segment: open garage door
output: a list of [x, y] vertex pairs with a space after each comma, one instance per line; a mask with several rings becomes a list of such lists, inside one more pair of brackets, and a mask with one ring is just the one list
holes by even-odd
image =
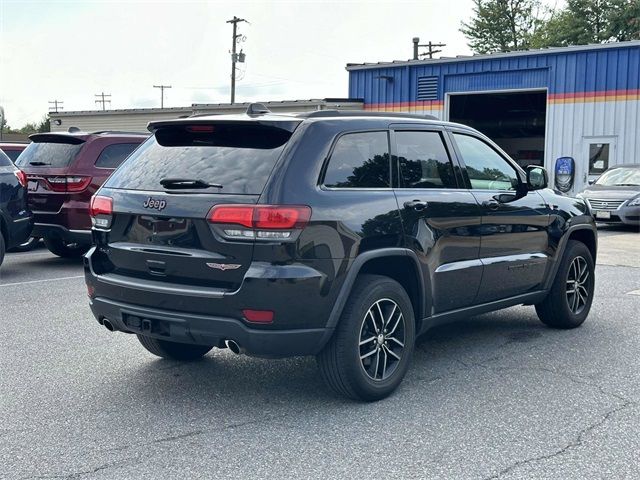
[[464, 94], [449, 94], [449, 120], [471, 126], [488, 136], [522, 166], [533, 165], [544, 166], [545, 127], [546, 121], [546, 91], [529, 91], [525, 92], [511, 92]]

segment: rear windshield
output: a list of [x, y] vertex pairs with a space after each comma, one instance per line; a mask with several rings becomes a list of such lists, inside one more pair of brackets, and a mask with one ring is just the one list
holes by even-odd
[[9, 166], [13, 164], [13, 163], [9, 157], [1, 150], [0, 151], [0, 167]]
[[183, 127], [169, 127], [160, 130], [133, 153], [109, 179], [106, 183], [106, 187], [121, 189], [161, 191], [165, 190], [160, 181], [167, 179], [176, 179], [199, 180], [207, 183], [222, 185], [222, 188], [197, 189], [208, 193], [239, 194], [257, 194], [261, 193], [278, 159], [292, 133], [279, 128], [254, 125], [235, 125], [218, 125], [206, 127]]
[[82, 148], [84, 144], [50, 143], [47, 142], [39, 143], [34, 142], [29, 144], [19, 157], [15, 165], [22, 167], [32, 166], [39, 167], [67, 167], [72, 163], [78, 153]]
[[4, 153], [15, 163], [21, 152], [21, 150], [5, 150]]

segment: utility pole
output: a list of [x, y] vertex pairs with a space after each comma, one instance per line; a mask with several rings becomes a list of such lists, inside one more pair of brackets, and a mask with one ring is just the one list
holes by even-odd
[[235, 104], [235, 91], [236, 73], [236, 69], [235, 64], [238, 62], [244, 62], [245, 56], [241, 49], [240, 55], [236, 53], [236, 47], [238, 40], [241, 35], [237, 34], [237, 24], [243, 22], [248, 22], [244, 19], [239, 18], [234, 15], [233, 19], [227, 21], [226, 23], [231, 23], [233, 26], [232, 42], [231, 59], [231, 104]]
[[63, 105], [64, 101], [59, 101], [56, 99], [52, 100], [54, 101], [49, 101], [49, 113], [58, 113], [59, 109], [63, 109], [62, 103]]
[[153, 88], [159, 88], [161, 91], [161, 108], [164, 108], [164, 90], [172, 88], [172, 86], [168, 85], [153, 85]]
[[[413, 37], [413, 60], [418, 60], [420, 56], [427, 57], [432, 60], [434, 54], [437, 53], [442, 52], [442, 50], [437, 50], [436, 47], [445, 47], [447, 44], [439, 43], [433, 43], [430, 41], [426, 44], [419, 44], [419, 37]], [[419, 47], [426, 47], [428, 50], [428, 52], [419, 55]]]
[[93, 95], [96, 97], [95, 103], [98, 104], [99, 102], [102, 106], [102, 110], [105, 111], [106, 109], [106, 103], [112, 104], [111, 103], [111, 99], [110, 101], [111, 94], [106, 94], [103, 92], [99, 93], [101, 94], [97, 94]]

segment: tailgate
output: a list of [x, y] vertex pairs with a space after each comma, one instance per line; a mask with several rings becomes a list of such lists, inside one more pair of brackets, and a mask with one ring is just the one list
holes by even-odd
[[111, 229], [108, 235], [108, 247], [105, 251], [110, 265], [109, 273], [148, 280], [178, 284], [234, 290], [239, 287], [251, 262], [253, 251], [253, 242], [228, 242], [218, 237], [207, 220], [207, 214], [215, 204], [256, 204], [258, 195], [180, 194], [158, 192], [124, 191], [103, 189], [100, 194], [113, 198], [113, 212]]

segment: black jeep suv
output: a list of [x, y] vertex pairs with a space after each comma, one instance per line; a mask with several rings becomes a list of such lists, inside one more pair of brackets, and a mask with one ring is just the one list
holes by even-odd
[[0, 150], [0, 264], [2, 264], [7, 249], [20, 245], [28, 239], [33, 226], [33, 216], [27, 205], [27, 177], [22, 171], [15, 167], [10, 158]]
[[91, 308], [99, 323], [110, 329], [136, 334], [145, 349], [161, 357], [185, 360], [196, 359], [215, 347], [266, 357], [316, 355], [322, 376], [335, 391], [353, 398], [377, 400], [391, 393], [400, 383], [407, 370], [416, 337], [437, 324], [519, 304], [534, 305], [541, 320], [551, 327], [574, 328], [586, 320], [593, 298], [597, 237], [593, 220], [584, 201], [559, 195], [547, 188], [546, 172], [537, 166], [524, 171], [489, 139], [465, 126], [410, 115], [325, 111], [293, 115], [276, 115], [252, 105], [246, 115], [198, 117], [150, 123], [153, 136], [129, 157], [94, 196], [91, 208], [95, 246], [86, 254], [85, 269]]

